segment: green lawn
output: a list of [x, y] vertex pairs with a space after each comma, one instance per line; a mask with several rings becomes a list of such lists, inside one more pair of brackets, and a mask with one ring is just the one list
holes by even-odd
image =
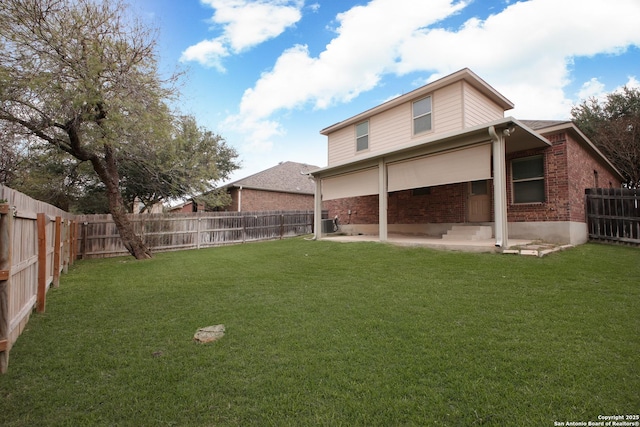
[[[541, 258], [487, 254], [469, 254], [368, 243], [315, 242], [297, 239], [161, 254], [146, 262], [123, 258], [78, 262], [62, 280], [60, 288], [49, 290], [46, 313], [35, 315], [11, 352], [8, 374], [0, 377], [0, 425], [5, 426], [215, 426], [429, 426], [553, 426], [555, 421], [598, 421], [598, 415], [636, 414], [640, 412], [640, 249], [590, 244]], [[191, 341], [197, 328], [223, 323], [228, 333], [222, 340], [208, 345]]]

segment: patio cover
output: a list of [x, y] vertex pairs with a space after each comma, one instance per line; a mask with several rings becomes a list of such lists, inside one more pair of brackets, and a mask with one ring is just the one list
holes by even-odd
[[373, 153], [350, 162], [325, 167], [310, 173], [316, 182], [314, 209], [316, 213], [316, 239], [321, 237], [320, 214], [323, 200], [378, 194], [380, 214], [379, 233], [381, 242], [387, 239], [387, 201], [389, 192], [407, 189], [492, 178], [494, 187], [494, 206], [496, 229], [496, 246], [505, 246], [507, 241], [506, 210], [506, 154], [534, 148], [551, 146], [550, 142], [529, 127], [511, 117], [495, 121], [449, 133], [433, 135], [421, 141], [401, 148]]
[[379, 194], [378, 177], [378, 167], [373, 167], [347, 173], [327, 178], [322, 181], [322, 196], [323, 200], [328, 200], [349, 197]]
[[484, 144], [411, 159], [388, 164], [387, 168], [388, 178], [388, 191], [390, 192], [408, 189], [487, 179], [491, 179], [491, 143]]

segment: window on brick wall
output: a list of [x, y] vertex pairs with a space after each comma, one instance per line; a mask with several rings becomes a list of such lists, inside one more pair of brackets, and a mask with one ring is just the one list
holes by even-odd
[[537, 156], [527, 157], [512, 160], [512, 179], [513, 203], [541, 203], [545, 201], [544, 164], [544, 159], [542, 155]]
[[368, 148], [369, 127], [369, 123], [370, 122], [366, 121], [356, 125], [356, 151], [360, 151], [367, 150]]

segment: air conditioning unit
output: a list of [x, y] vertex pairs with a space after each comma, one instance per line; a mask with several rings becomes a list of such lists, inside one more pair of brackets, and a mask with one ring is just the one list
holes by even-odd
[[334, 229], [334, 220], [332, 219], [322, 219], [322, 233], [326, 234], [329, 233], [333, 233], [338, 231]]

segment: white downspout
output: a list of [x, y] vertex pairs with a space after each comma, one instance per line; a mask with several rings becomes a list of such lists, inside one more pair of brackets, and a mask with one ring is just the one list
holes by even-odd
[[492, 141], [493, 166], [494, 204], [496, 247], [507, 248], [508, 244], [507, 202], [506, 184], [505, 155], [505, 140], [503, 135], [497, 133], [494, 126], [490, 126], [488, 130]]
[[314, 240], [320, 240], [322, 236], [322, 187], [320, 178], [313, 177], [312, 179], [315, 179], [314, 209]]
[[387, 214], [388, 208], [387, 175], [386, 163], [384, 159], [380, 159], [378, 167], [379, 169], [378, 177], [379, 199], [379, 239], [382, 243], [388, 240], [388, 225]]
[[242, 188], [243, 190], [242, 184], [239, 188], [238, 195], [238, 210], [236, 211], [241, 212], [242, 210]]

